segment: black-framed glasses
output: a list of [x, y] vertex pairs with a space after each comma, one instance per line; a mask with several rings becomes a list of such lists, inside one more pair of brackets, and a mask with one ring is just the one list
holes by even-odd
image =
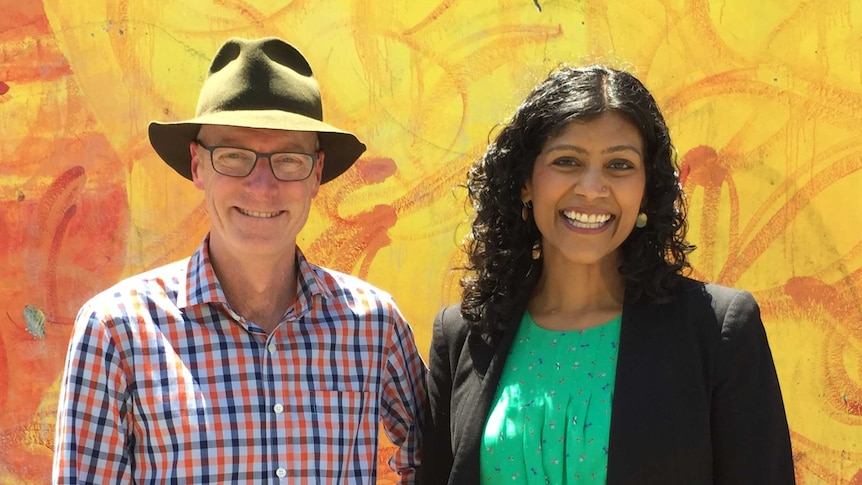
[[265, 158], [269, 160], [271, 170], [276, 179], [283, 181], [299, 181], [307, 179], [311, 174], [315, 164], [319, 158], [319, 153], [313, 154], [298, 152], [282, 152], [264, 153], [244, 148], [225, 146], [208, 146], [196, 139], [196, 143], [209, 152], [213, 168], [219, 174], [232, 177], [246, 177], [252, 172], [259, 158]]

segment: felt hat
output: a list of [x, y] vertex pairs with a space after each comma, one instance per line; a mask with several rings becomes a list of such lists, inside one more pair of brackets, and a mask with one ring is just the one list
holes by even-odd
[[354, 135], [323, 122], [322, 104], [319, 86], [305, 57], [293, 46], [279, 38], [270, 37], [252, 40], [232, 38], [224, 43], [215, 55], [199, 96], [195, 117], [189, 120], [176, 122], [150, 122], [148, 131], [150, 143], [161, 158], [182, 176], [192, 180], [189, 144], [196, 139], [202, 125], [215, 125], [317, 132], [325, 158], [321, 182], [325, 183], [337, 177], [350, 167], [365, 150], [365, 145]]

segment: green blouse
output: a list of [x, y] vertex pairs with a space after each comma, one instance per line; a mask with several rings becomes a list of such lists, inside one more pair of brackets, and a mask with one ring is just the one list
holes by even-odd
[[507, 359], [485, 427], [480, 455], [480, 470], [482, 483], [508, 483], [533, 485], [591, 483], [604, 484], [606, 480], [608, 443], [621, 316], [600, 326], [580, 331], [550, 331], [537, 326], [530, 316], [525, 313]]

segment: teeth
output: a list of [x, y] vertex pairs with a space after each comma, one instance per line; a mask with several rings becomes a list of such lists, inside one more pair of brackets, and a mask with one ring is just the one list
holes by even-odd
[[613, 217], [609, 214], [587, 214], [574, 211], [564, 211], [563, 214], [566, 218], [576, 223], [588, 225], [594, 225], [598, 227], [608, 222]]
[[570, 219], [574, 221], [582, 222], [585, 224], [591, 224], [607, 222], [612, 219], [610, 214], [584, 214], [583, 212], [569, 211], [564, 211], [563, 215]]
[[247, 210], [240, 208], [239, 207], [239, 211], [245, 215], [253, 217], [262, 218], [271, 218], [276, 216], [280, 214], [280, 211], [272, 212], [259, 212]]

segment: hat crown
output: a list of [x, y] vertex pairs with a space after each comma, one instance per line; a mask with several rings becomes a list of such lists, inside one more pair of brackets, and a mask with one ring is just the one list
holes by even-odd
[[252, 40], [231, 38], [221, 47], [214, 58], [199, 97], [196, 115], [200, 116], [225, 111], [278, 110], [297, 114], [322, 121], [323, 117], [320, 90], [311, 68], [305, 58], [296, 48], [279, 38], [267, 38]]

